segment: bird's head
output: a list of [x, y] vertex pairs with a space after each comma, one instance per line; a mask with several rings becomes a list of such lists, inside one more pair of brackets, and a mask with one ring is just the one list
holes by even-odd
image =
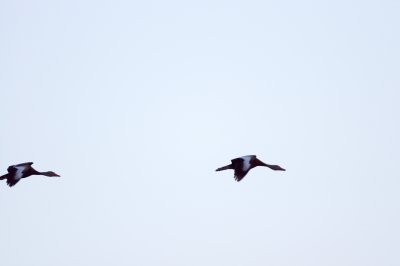
[[45, 172], [44, 174], [49, 177], [59, 177], [61, 176], [52, 171], [47, 171], [49, 172]]
[[271, 168], [271, 169], [279, 171], [286, 171], [286, 170], [278, 165], [273, 165]]

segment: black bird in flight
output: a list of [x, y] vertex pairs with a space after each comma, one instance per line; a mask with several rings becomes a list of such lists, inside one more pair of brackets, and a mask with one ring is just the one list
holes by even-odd
[[28, 177], [32, 175], [41, 175], [49, 177], [59, 177], [59, 175], [51, 171], [43, 172], [39, 172], [32, 167], [33, 162], [26, 162], [28, 163], [23, 163], [15, 165], [9, 166], [7, 170], [9, 172], [8, 173], [2, 176], [0, 176], [0, 180], [8, 179], [7, 180], [7, 185], [11, 187], [18, 183], [20, 179]]
[[283, 171], [287, 171], [278, 165], [273, 165], [267, 164], [258, 159], [255, 155], [248, 155], [242, 157], [236, 158], [231, 160], [232, 164], [216, 169], [216, 171], [220, 171], [229, 169], [233, 169], [234, 171], [234, 176], [235, 180], [239, 182], [239, 181], [243, 179], [249, 171], [251, 169], [258, 166], [264, 166], [269, 168], [273, 170]]

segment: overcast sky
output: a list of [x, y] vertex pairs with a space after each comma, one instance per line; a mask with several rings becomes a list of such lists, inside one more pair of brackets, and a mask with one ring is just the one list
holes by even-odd
[[[7, 187], [5, 181], [0, 182], [0, 264], [7, 266], [106, 266], [110, 265], [173, 266], [243, 266], [355, 266], [400, 266], [400, 169], [400, 103], [400, 5], [398, 1], [217, 1], [41, 1], [2, 0], [0, 4], [0, 148], [0, 167], [3, 175], [9, 165], [30, 161], [38, 171], [54, 170], [62, 178], [35, 176], [22, 180], [13, 188]], [[275, 172], [265, 168], [254, 168], [239, 184], [234, 180], [232, 171], [214, 172], [216, 168], [229, 164], [232, 158], [255, 153], [265, 163], [280, 164], [287, 172]]]

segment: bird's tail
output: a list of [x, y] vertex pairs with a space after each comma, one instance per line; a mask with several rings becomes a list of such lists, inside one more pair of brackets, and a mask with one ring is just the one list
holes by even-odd
[[3, 180], [7, 178], [8, 176], [8, 174], [6, 174], [1, 176], [0, 175], [0, 180]]
[[221, 167], [215, 170], [216, 171], [220, 171], [229, 169], [233, 169], [232, 166], [233, 165], [226, 165], [228, 166]]

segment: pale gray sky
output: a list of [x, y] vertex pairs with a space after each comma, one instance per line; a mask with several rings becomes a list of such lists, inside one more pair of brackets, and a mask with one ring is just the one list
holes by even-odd
[[[84, 266], [88, 265], [195, 266], [245, 265], [260, 266], [355, 266], [400, 266], [400, 172], [399, 168], [400, 60], [400, 5], [398, 1], [68, 1], [4, 1], [0, 2], [0, 49], [1, 141], [0, 168], [3, 174], [9, 165], [29, 161], [39, 170], [53, 170], [63, 176], [58, 179], [31, 176], [10, 189], [3, 181], [0, 185], [0, 264], [8, 266]], [[261, 160], [286, 167], [287, 172], [274, 172], [264, 168], [253, 169], [240, 184], [234, 181], [232, 171], [214, 172], [215, 168], [228, 164], [231, 158], [256, 153]]]

